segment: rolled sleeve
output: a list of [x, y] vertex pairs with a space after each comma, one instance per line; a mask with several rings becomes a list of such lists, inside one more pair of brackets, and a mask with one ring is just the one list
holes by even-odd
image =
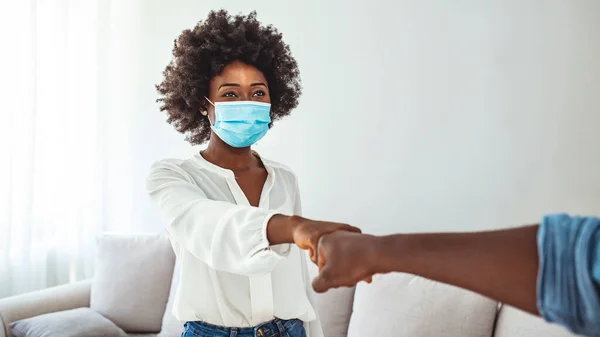
[[574, 333], [592, 336], [600, 336], [600, 247], [600, 219], [595, 217], [588, 217], [570, 216], [565, 213], [545, 216], [539, 229], [538, 236], [538, 246], [540, 265], [537, 288], [538, 296], [538, 309], [545, 320], [565, 326]]

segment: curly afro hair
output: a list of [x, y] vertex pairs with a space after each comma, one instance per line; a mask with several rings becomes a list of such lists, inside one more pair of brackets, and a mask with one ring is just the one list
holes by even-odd
[[254, 66], [264, 74], [268, 83], [271, 99], [271, 119], [275, 121], [287, 115], [297, 106], [302, 89], [297, 62], [292, 56], [289, 46], [283, 42], [281, 33], [271, 25], [263, 26], [256, 18], [256, 11], [246, 15], [230, 16], [226, 10], [210, 11], [206, 20], [200, 22], [191, 30], [185, 30], [174, 42], [173, 59], [163, 72], [164, 80], [155, 87], [162, 98], [156, 99], [161, 105], [160, 110], [167, 112], [169, 122], [180, 132], [185, 134], [188, 141], [193, 145], [205, 143], [210, 138], [210, 121], [201, 114], [205, 96], [209, 96], [209, 86], [211, 79], [222, 72], [225, 66], [236, 60]]

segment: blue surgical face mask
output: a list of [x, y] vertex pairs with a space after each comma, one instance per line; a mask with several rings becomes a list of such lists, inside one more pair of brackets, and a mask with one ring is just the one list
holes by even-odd
[[251, 146], [264, 137], [268, 130], [271, 122], [270, 113], [270, 104], [268, 103], [249, 101], [236, 101], [218, 102], [214, 103], [206, 98], [208, 102], [214, 106], [215, 116], [214, 124], [211, 125], [211, 129], [219, 136], [219, 138], [229, 145], [236, 148], [242, 148]]

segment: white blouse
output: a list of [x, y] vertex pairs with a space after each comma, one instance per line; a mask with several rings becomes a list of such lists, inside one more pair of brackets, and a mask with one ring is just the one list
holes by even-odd
[[174, 302], [173, 313], [179, 321], [203, 321], [211, 324], [228, 327], [252, 327], [275, 318], [286, 319], [297, 318], [303, 320], [309, 337], [319, 337], [323, 336], [318, 318], [314, 309], [306, 254], [295, 245], [289, 244], [270, 246], [266, 234], [266, 225], [274, 214], [301, 215], [301, 206], [297, 178], [291, 170], [283, 165], [261, 158], [268, 174], [258, 207], [252, 207], [237, 183], [233, 172], [210, 163], [199, 154], [187, 160], [166, 159], [154, 164], [147, 180], [148, 192], [164, 221], [180, 267], [180, 281]]

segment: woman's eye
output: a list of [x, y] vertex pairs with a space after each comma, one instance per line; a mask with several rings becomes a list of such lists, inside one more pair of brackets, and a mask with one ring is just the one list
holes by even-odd
[[223, 94], [223, 97], [236, 97], [236, 94], [233, 92], [225, 92], [227, 93]]
[[254, 93], [256, 94], [253, 95], [261, 97], [266, 95], [266, 93], [264, 91], [260, 90]]

